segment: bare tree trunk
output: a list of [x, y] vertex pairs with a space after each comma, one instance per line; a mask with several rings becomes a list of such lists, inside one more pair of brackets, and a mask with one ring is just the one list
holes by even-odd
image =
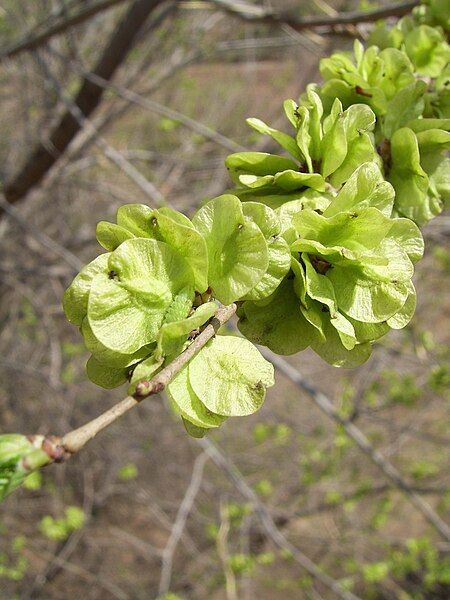
[[[31, 189], [39, 183], [64, 152], [81, 128], [81, 124], [76, 120], [71, 112], [67, 109], [44, 143], [39, 143], [32, 151], [19, 171], [4, 187], [4, 195], [9, 202], [13, 203], [25, 197]], [[136, 37], [150, 15], [159, 5], [163, 4], [166, 0], [136, 0], [118, 25], [93, 72], [100, 77], [106, 80], [110, 80], [127, 55], [132, 47]], [[84, 78], [82, 86], [74, 101], [82, 113], [87, 117], [98, 107], [105, 89]]]

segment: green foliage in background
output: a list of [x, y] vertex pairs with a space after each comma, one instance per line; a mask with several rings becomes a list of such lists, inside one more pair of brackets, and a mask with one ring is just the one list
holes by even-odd
[[0, 579], [4, 579], [12, 581], [19, 581], [23, 579], [26, 573], [28, 565], [28, 561], [23, 554], [26, 542], [25, 538], [22, 536], [17, 536], [13, 538], [10, 549], [10, 552], [0, 552]]
[[39, 524], [39, 528], [43, 535], [52, 540], [61, 541], [67, 539], [71, 533], [82, 528], [85, 522], [85, 516], [83, 510], [76, 506], [68, 506], [64, 511], [64, 516], [56, 519], [49, 515], [43, 517]]
[[407, 540], [405, 544], [389, 551], [384, 560], [365, 564], [359, 567], [364, 582], [369, 584], [369, 590], [375, 591], [378, 585], [389, 578], [393, 579], [403, 588], [408, 589], [410, 584], [415, 584], [415, 589], [420, 588], [420, 592], [415, 592], [413, 597], [418, 599], [440, 597], [440, 592], [445, 593], [445, 588], [440, 586], [448, 586], [450, 582], [450, 561], [448, 557], [441, 555], [433, 542], [427, 538], [412, 538]]

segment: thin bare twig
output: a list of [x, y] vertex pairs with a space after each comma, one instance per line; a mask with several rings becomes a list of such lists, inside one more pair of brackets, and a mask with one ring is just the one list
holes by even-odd
[[56, 255], [60, 257], [76, 271], [80, 270], [84, 264], [74, 254], [52, 239], [43, 233], [28, 220], [21, 216], [20, 212], [5, 199], [2, 193], [0, 193], [0, 208], [14, 220], [23, 230], [34, 238], [43, 246]]
[[116, 526], [112, 526], [109, 531], [113, 536], [117, 538], [122, 542], [126, 543], [138, 550], [145, 556], [148, 558], [149, 555], [154, 556], [159, 558], [162, 554], [160, 550], [156, 547], [148, 542], [143, 540], [127, 531], [123, 530]]
[[[195, 47], [194, 43], [199, 35], [208, 31], [213, 27], [223, 18], [223, 14], [217, 13], [200, 24], [190, 39], [190, 46], [184, 53], [182, 49], [177, 48], [165, 64], [161, 72], [155, 77], [151, 79], [150, 83], [139, 95], [145, 96], [159, 90], [162, 84], [171, 78], [183, 68], [194, 62], [203, 55], [202, 51]], [[64, 170], [72, 164], [73, 159], [80, 157], [93, 142], [95, 136], [88, 134], [86, 130], [75, 139], [62, 158], [49, 174], [43, 187], [48, 188], [64, 174]], [[103, 132], [110, 124], [120, 120], [133, 103], [124, 100], [118, 108], [107, 111], [92, 121], [98, 133]], [[142, 73], [147, 73], [149, 64], [148, 60], [141, 66], [128, 74], [125, 83], [122, 87], [129, 89], [132, 84], [142, 77]], [[164, 9], [159, 12], [157, 17], [153, 18], [151, 25], [153, 29], [164, 21], [167, 15], [176, 7], [175, 3], [165, 3]]]
[[[187, 127], [197, 133], [232, 152], [238, 152], [244, 150], [244, 147], [230, 139], [208, 126], [195, 120], [190, 117], [157, 102], [143, 97], [143, 96], [117, 84], [111, 82], [95, 74], [85, 70], [78, 64], [71, 60], [70, 65], [77, 73], [98, 86], [113, 92], [118, 96], [126, 100], [131, 103], [171, 119]], [[57, 54], [52, 50], [52, 54]], [[58, 54], [59, 58], [63, 57]]]
[[285, 24], [298, 31], [310, 28], [321, 27], [336, 27], [338, 26], [371, 22], [390, 17], [399, 17], [411, 11], [411, 9], [419, 4], [419, 0], [398, 3], [368, 11], [354, 11], [340, 14], [336, 16], [315, 16], [297, 17], [293, 16], [292, 12], [278, 12], [261, 5], [250, 4], [241, 0], [209, 0], [210, 3], [231, 13], [244, 20], [254, 22], [264, 22], [270, 24]]
[[235, 313], [237, 308], [236, 304], [233, 304], [219, 308], [207, 327], [197, 336], [187, 349], [149, 381], [142, 382], [137, 386], [135, 396], [129, 396], [95, 419], [65, 435], [60, 442], [63, 450], [70, 455], [76, 453], [101, 431], [138, 404], [142, 399], [162, 391], [173, 378], [214, 336], [220, 327], [228, 321]]
[[[108, 578], [99, 577], [98, 573], [95, 574], [85, 569], [80, 566], [65, 559], [60, 556], [53, 555], [40, 547], [32, 554], [37, 558], [41, 559], [44, 557], [62, 569], [82, 579], [91, 585], [97, 586], [102, 589], [110, 595], [109, 597], [119, 600], [129, 600], [130, 596], [126, 592], [121, 589], [112, 581]], [[25, 552], [30, 552], [29, 550]]]
[[24, 51], [29, 51], [34, 50], [56, 35], [64, 32], [73, 26], [78, 25], [91, 18], [97, 14], [124, 2], [124, 0], [102, 0], [93, 5], [82, 8], [79, 12], [64, 18], [49, 26], [42, 31], [38, 31], [46, 24], [43, 22], [37, 25], [33, 30], [29, 32], [21, 39], [0, 50], [0, 61], [5, 59], [14, 57]]
[[[29, 191], [39, 184], [53, 166], [65, 152], [82, 127], [71, 111], [67, 109], [52, 129], [47, 139], [41, 141], [33, 148], [22, 166], [10, 181], [6, 182], [3, 191], [5, 196], [9, 202], [14, 203], [27, 195]], [[169, 7], [176, 6], [167, 0], [135, 0], [126, 14], [120, 21], [105, 47], [93, 71], [98, 75], [106, 79], [111, 79], [130, 51], [138, 34], [142, 29], [150, 14], [164, 4]], [[96, 86], [91, 82], [84, 80], [77, 95], [73, 100], [74, 104], [81, 110], [84, 116], [88, 117], [97, 107], [100, 103], [103, 95], [103, 89]], [[157, 19], [155, 24], [159, 25], [161, 21]]]
[[[278, 525], [288, 523], [293, 519], [307, 517], [330, 511], [334, 511], [343, 506], [346, 502], [361, 498], [361, 489], [357, 489], [349, 493], [341, 495], [340, 503], [323, 501], [315, 505], [290, 512], [280, 511], [276, 513], [276, 521]], [[382, 484], [378, 484], [364, 490], [364, 498], [376, 496], [391, 492], [397, 489], [387, 482]], [[437, 495], [440, 496], [446, 492], [448, 488], [444, 486], [439, 487], [417, 487], [412, 489], [421, 494]]]
[[225, 455], [221, 449], [208, 438], [196, 440], [210, 456], [215, 464], [226, 472], [239, 491], [253, 506], [262, 524], [268, 535], [279, 548], [289, 551], [295, 561], [299, 564], [314, 578], [336, 594], [340, 598], [347, 600], [360, 600], [357, 596], [343, 589], [338, 582], [326, 574], [310, 559], [305, 555], [287, 539], [277, 527], [270, 513], [267, 508], [260, 500], [254, 491], [247, 483], [235, 464]]
[[174, 555], [186, 525], [186, 523], [197, 495], [200, 489], [203, 477], [204, 467], [209, 457], [206, 452], [202, 452], [196, 459], [193, 467], [192, 476], [184, 497], [181, 503], [174, 523], [167, 543], [162, 554], [162, 563], [161, 576], [159, 586], [159, 595], [163, 597], [167, 594], [170, 588]]
[[228, 535], [230, 531], [230, 521], [228, 513], [225, 507], [221, 501], [220, 511], [221, 523], [217, 536], [216, 544], [219, 557], [221, 560], [225, 578], [225, 587], [227, 598], [227, 600], [238, 600], [236, 580], [233, 570], [230, 563], [230, 556], [228, 546]]
[[46, 64], [38, 54], [36, 54], [39, 63], [44, 71], [48, 80], [51, 82], [60, 99], [82, 128], [86, 129], [93, 137], [93, 141], [102, 151], [106, 157], [129, 177], [150, 200], [159, 206], [164, 204], [164, 198], [155, 185], [146, 179], [139, 170], [134, 167], [121, 153], [108, 144], [104, 138], [100, 136], [92, 122], [83, 113], [76, 103], [64, 92], [56, 79], [51, 73]]
[[308, 394], [323, 412], [336, 423], [343, 427], [346, 433], [395, 486], [404, 493], [405, 497], [414, 505], [445, 540], [450, 541], [450, 528], [436, 512], [408, 483], [397, 469], [379, 452], [373, 446], [361, 430], [352, 422], [341, 417], [338, 411], [327, 396], [315, 388], [303, 377], [299, 371], [285, 360], [268, 350], [262, 348], [262, 354], [281, 372], [286, 376], [298, 387]]

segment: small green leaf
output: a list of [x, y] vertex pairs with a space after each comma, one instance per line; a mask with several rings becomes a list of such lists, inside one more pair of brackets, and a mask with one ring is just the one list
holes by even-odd
[[332, 282], [339, 308], [347, 315], [358, 321], [373, 323], [377, 323], [385, 321], [396, 313], [404, 304], [408, 295], [408, 286], [400, 282], [385, 282], [368, 279], [360, 269], [355, 267], [335, 266], [327, 272], [327, 276]]
[[232, 336], [218, 336], [210, 341], [194, 358], [189, 365], [189, 381], [195, 394], [208, 409], [217, 414], [227, 416], [241, 416], [251, 414], [260, 408], [265, 398], [266, 388], [274, 385], [274, 370], [272, 365], [264, 359], [256, 347], [247, 340]]
[[450, 203], [450, 157], [446, 156], [445, 157], [440, 153], [428, 153], [421, 157], [421, 163], [429, 178], [429, 195], [435, 197], [438, 201], [440, 200], [445, 204]]
[[450, 118], [418, 118], [403, 124], [407, 127], [416, 133], [433, 129], [441, 129], [445, 131], [450, 131]]
[[291, 262], [291, 258], [289, 246], [283, 238], [277, 237], [267, 241], [269, 261], [267, 270], [261, 279], [257, 284], [249, 293], [245, 295], [244, 299], [256, 301], [266, 298], [272, 294], [280, 284], [289, 271]]
[[208, 260], [207, 247], [204, 239], [188, 219], [176, 211], [168, 208], [164, 208], [155, 211], [153, 216], [152, 223], [153, 231], [156, 238], [166, 243], [181, 254], [192, 269], [193, 277], [193, 284], [196, 291], [202, 293], [208, 288]]
[[190, 436], [194, 438], [199, 439], [203, 438], [208, 433], [208, 429], [206, 428], [200, 427], [195, 425], [188, 420], [183, 417], [182, 416], [182, 421], [186, 431]]
[[[306, 164], [306, 168], [309, 173], [313, 173], [314, 167], [310, 151], [311, 145], [312, 147], [313, 138], [310, 132], [311, 115], [309, 109], [304, 106], [301, 106], [296, 109], [297, 119], [297, 123], [296, 130], [297, 128], [296, 141], [298, 146], [304, 158]], [[319, 140], [315, 141], [319, 144], [322, 137], [322, 130], [319, 121]]]
[[389, 179], [396, 191], [395, 208], [400, 215], [409, 218], [419, 225], [423, 225], [441, 211], [441, 205], [427, 195], [429, 180], [420, 163], [420, 154], [416, 134], [408, 128], [402, 128], [395, 132], [391, 140], [391, 150], [392, 164], [389, 174]]
[[450, 59], [450, 50], [441, 32], [436, 28], [431, 27], [427, 25], [422, 25], [416, 27], [406, 35], [404, 40], [405, 50], [419, 74], [431, 77], [438, 77]]
[[330, 181], [333, 186], [338, 187], [344, 183], [361, 164], [367, 161], [380, 161], [379, 157], [374, 146], [372, 137], [370, 132], [373, 130], [376, 118], [374, 113], [368, 106], [361, 104], [356, 104], [348, 108], [343, 114], [343, 123], [346, 142], [346, 152], [342, 161], [330, 174]]
[[329, 205], [332, 198], [329, 194], [321, 194], [313, 190], [308, 190], [302, 193], [301, 198], [289, 200], [285, 200], [284, 203], [275, 210], [280, 220], [281, 228], [281, 234], [288, 244], [292, 244], [298, 236], [292, 222], [293, 215], [294, 215], [305, 209], [310, 209], [322, 213]]
[[43, 466], [51, 462], [51, 458], [40, 448], [44, 439], [43, 436], [35, 436], [35, 442], [23, 435], [17, 434], [2, 434], [0, 437], [0, 501], [21, 485], [30, 474]]
[[425, 100], [424, 97], [427, 87], [425, 81], [416, 81], [398, 92], [389, 103], [386, 115], [382, 122], [382, 127], [383, 135], [389, 140], [395, 131], [406, 125], [409, 121], [417, 118], [423, 113]]
[[117, 224], [128, 231], [136, 237], [152, 237], [151, 220], [153, 217], [154, 210], [143, 204], [127, 204], [120, 207], [117, 212]]
[[115, 368], [101, 363], [92, 355], [86, 363], [86, 369], [87, 375], [91, 382], [105, 389], [112, 389], [117, 387], [126, 382], [129, 370], [128, 368]]
[[352, 324], [349, 319], [345, 317], [342, 313], [338, 312], [330, 319], [330, 323], [337, 331], [342, 344], [346, 350], [352, 350], [356, 346], [357, 342], [355, 331]]
[[202, 293], [208, 288], [207, 275], [208, 267], [207, 248], [204, 240], [187, 217], [175, 210], [168, 207], [164, 207], [154, 211], [145, 205], [131, 204], [120, 207], [117, 214], [118, 225], [102, 222], [97, 226], [97, 235], [100, 243], [111, 250], [115, 250], [125, 239], [135, 237], [143, 237], [155, 239], [166, 243], [182, 255], [189, 264], [193, 272], [194, 279], [193, 284], [196, 290]]
[[416, 133], [416, 136], [421, 156], [427, 153], [434, 152], [441, 152], [450, 149], [450, 133], [441, 129], [430, 129]]
[[402, 329], [409, 323], [413, 316], [415, 311], [417, 302], [416, 293], [415, 289], [412, 283], [408, 284], [409, 293], [404, 304], [403, 305], [400, 310], [387, 320], [387, 325], [393, 329]]
[[125, 240], [135, 237], [130, 231], [118, 225], [104, 221], [100, 221], [97, 225], [96, 230], [96, 237], [101, 246], [110, 252], [115, 250]]
[[386, 334], [390, 329], [389, 325], [386, 322], [372, 323], [363, 322], [355, 320], [349, 317], [346, 318], [351, 322], [355, 332], [356, 337], [359, 343], [362, 344], [365, 342], [371, 342], [376, 340], [380, 338]]
[[250, 118], [246, 121], [251, 127], [260, 133], [270, 136], [283, 148], [288, 152], [296, 159], [300, 161], [302, 160], [302, 155], [295, 140], [287, 134], [279, 131], [267, 125], [259, 119], [255, 118]]
[[261, 303], [245, 302], [239, 311], [239, 319], [238, 326], [243, 335], [256, 344], [265, 345], [277, 354], [288, 355], [294, 354], [308, 347], [316, 335], [313, 328], [300, 312], [299, 301], [294, 291], [292, 280], [285, 279], [273, 294]]
[[291, 170], [287, 170], [274, 176], [274, 184], [286, 192], [289, 192], [300, 189], [306, 186], [321, 192], [325, 192], [326, 188], [324, 177], [317, 173], [304, 173]]
[[367, 361], [371, 353], [371, 347], [369, 343], [355, 345], [352, 349], [348, 350], [344, 346], [337, 330], [330, 323], [325, 325], [324, 332], [326, 341], [324, 342], [318, 339], [311, 344], [312, 349], [324, 360], [330, 364], [337, 367], [353, 368]]
[[254, 222], [259, 228], [267, 240], [279, 234], [281, 230], [280, 220], [275, 212], [264, 204], [249, 201], [242, 204], [242, 209], [244, 216]]
[[89, 297], [88, 314], [89, 323], [96, 338], [107, 348], [123, 354], [132, 354], [141, 348], [155, 341], [158, 331], [175, 296], [192, 283], [192, 271], [180, 254], [164, 243], [149, 239], [136, 238], [123, 242], [109, 257], [108, 264], [109, 274], [97, 275], [94, 279]]
[[84, 318], [81, 329], [86, 347], [94, 356], [97, 362], [103, 365], [118, 369], [122, 369], [132, 365], [146, 357], [151, 351], [151, 347], [147, 347], [145, 346], [132, 354], [124, 354], [112, 350], [103, 345], [94, 335], [90, 326], [87, 318]]
[[158, 357], [154, 354], [153, 354], [138, 364], [134, 369], [130, 380], [130, 384], [128, 388], [128, 394], [133, 395], [136, 391], [136, 385], [142, 381], [150, 381], [162, 366], [164, 361], [164, 357]]
[[168, 398], [171, 400], [173, 409], [186, 420], [196, 426], [205, 429], [219, 427], [227, 418], [214, 413], [206, 407], [195, 392], [190, 382], [190, 372], [189, 374], [190, 365], [186, 365], [172, 380], [167, 387]]
[[190, 333], [203, 325], [213, 316], [217, 309], [217, 305], [211, 302], [199, 306], [189, 317], [181, 320], [163, 324], [158, 334], [157, 347], [157, 356], [169, 356], [180, 352]]
[[229, 195], [224, 195], [210, 201], [199, 210], [194, 217], [193, 222], [197, 229], [205, 238], [208, 250], [209, 264], [208, 279], [214, 295], [221, 303], [228, 304], [239, 299], [251, 290], [259, 281], [267, 270], [269, 260], [267, 244], [263, 234], [257, 225], [245, 218], [242, 210], [241, 203], [237, 197]]
[[415, 223], [409, 219], [403, 218], [392, 219], [392, 225], [388, 236], [397, 242], [406, 253], [412, 262], [414, 263], [422, 258], [424, 251], [424, 243], [422, 235], [419, 229]]
[[308, 299], [307, 303], [298, 305], [303, 316], [314, 329], [317, 337], [325, 341], [325, 336], [323, 328], [325, 316], [322, 311], [322, 305], [318, 302], [311, 299]]
[[298, 124], [298, 112], [297, 114], [298, 107], [296, 103], [291, 99], [286, 99], [283, 104], [284, 111], [289, 121], [294, 128], [297, 128]]
[[310, 210], [305, 210], [294, 216], [293, 221], [298, 231], [303, 238], [317, 241], [327, 247], [343, 247], [355, 253], [367, 251], [377, 247], [386, 236], [391, 228], [392, 224], [391, 220], [384, 216], [377, 208], [366, 208], [357, 212], [347, 213], [339, 213], [329, 218]]
[[100, 273], [108, 273], [108, 266], [109, 254], [101, 254], [81, 270], [64, 293], [63, 302], [63, 308], [68, 321], [73, 324], [80, 326], [87, 313], [89, 295], [93, 278]]
[[359, 211], [364, 208], [373, 207], [378, 209], [387, 217], [391, 216], [395, 193], [393, 188], [389, 183], [385, 181], [377, 164], [373, 162], [367, 162], [357, 168], [342, 188], [323, 213], [327, 217], [334, 216], [340, 212], [353, 211]]
[[326, 276], [317, 272], [312, 265], [309, 257], [305, 252], [301, 256], [305, 269], [305, 281], [306, 291], [309, 297], [328, 307], [331, 317], [334, 318], [337, 312], [337, 304], [332, 283]]
[[231, 177], [235, 183], [240, 183], [239, 176], [243, 174], [251, 174], [259, 176], [269, 175], [273, 175], [286, 170], [297, 170], [298, 166], [296, 162], [288, 158], [260, 152], [242, 152], [229, 155], [226, 159], [225, 163]]
[[252, 202], [245, 202], [242, 207], [245, 216], [253, 221], [260, 229], [267, 241], [269, 264], [266, 272], [258, 283], [245, 297], [246, 300], [260, 300], [267, 297], [273, 293], [289, 270], [290, 266], [290, 250], [288, 245], [284, 239], [277, 236], [281, 230], [281, 223], [276, 213], [268, 207], [260, 203]]
[[338, 99], [333, 106], [334, 112], [328, 117], [330, 125], [324, 134], [321, 145], [322, 162], [321, 169], [321, 173], [325, 179], [338, 169], [343, 162], [347, 153], [347, 138], [345, 128], [345, 117], [342, 111], [342, 106]]

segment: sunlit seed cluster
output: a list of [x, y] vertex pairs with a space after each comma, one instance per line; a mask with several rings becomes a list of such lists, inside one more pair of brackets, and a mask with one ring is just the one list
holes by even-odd
[[202, 435], [229, 417], [253, 413], [262, 403], [266, 388], [274, 382], [272, 369], [252, 344], [261, 344], [280, 354], [292, 354], [309, 347], [333, 366], [353, 367], [367, 361], [374, 341], [409, 322], [415, 310], [416, 294], [412, 281], [414, 265], [423, 254], [423, 240], [418, 228], [437, 215], [450, 195], [449, 160], [445, 155], [450, 143], [449, 48], [443, 31], [449, 26], [436, 1], [421, 6], [390, 29], [383, 24], [376, 27], [366, 48], [357, 40], [352, 53], [338, 52], [320, 62], [323, 84], [311, 84], [298, 101], [286, 100], [283, 107], [292, 133], [276, 130], [255, 117], [247, 121], [258, 133], [270, 136], [281, 148], [280, 154], [242, 152], [229, 155], [225, 163], [235, 187], [201, 207], [191, 219], [169, 207], [154, 209], [144, 205], [128, 204], [118, 210], [116, 223], [98, 223], [97, 239], [106, 252], [84, 268], [66, 292], [63, 303], [68, 320], [79, 326], [91, 356], [87, 364], [88, 377], [97, 384], [110, 389], [128, 381], [130, 393], [179, 355], [211, 318], [219, 304], [238, 302], [238, 327], [243, 337], [217, 335], [171, 383], [168, 390], [173, 406], [192, 435]]

